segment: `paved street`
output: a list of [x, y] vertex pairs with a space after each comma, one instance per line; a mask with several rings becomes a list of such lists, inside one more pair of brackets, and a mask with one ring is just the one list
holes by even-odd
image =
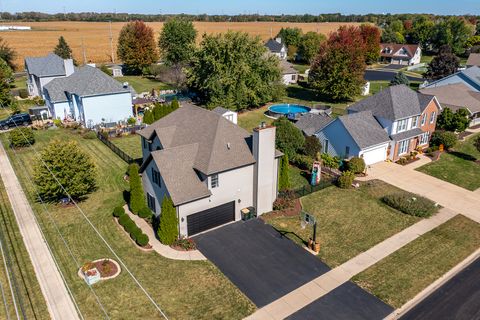
[[[392, 70], [393, 71], [381, 70], [366, 70], [365, 72], [364, 79], [368, 81], [390, 81], [393, 79], [397, 72]], [[419, 77], [406, 76], [411, 81], [423, 81], [423, 78]]]
[[0, 142], [0, 174], [2, 178], [20, 230], [23, 239], [31, 260], [42, 292], [45, 298], [52, 319], [79, 319], [76, 309], [52, 257], [34, 217], [34, 214], [17, 178], [2, 144]]
[[400, 319], [403, 320], [419, 320], [424, 319], [447, 320], [452, 319], [463, 320], [480, 319], [480, 259], [478, 259], [434, 292]]

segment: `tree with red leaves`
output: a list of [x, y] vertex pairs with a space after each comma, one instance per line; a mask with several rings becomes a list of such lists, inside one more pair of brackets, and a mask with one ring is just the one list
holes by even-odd
[[344, 26], [339, 28], [337, 32], [332, 33], [327, 41], [321, 44], [319, 52], [312, 65], [309, 75], [309, 82], [312, 87], [317, 90], [319, 94], [324, 95], [333, 100], [351, 100], [361, 93], [361, 89], [365, 82], [363, 78], [366, 66], [365, 61], [365, 57], [366, 47], [359, 27], [346, 27]]
[[148, 26], [142, 21], [133, 21], [126, 24], [122, 29], [119, 36], [118, 43], [117, 55], [124, 63], [128, 72], [136, 74], [142, 72], [142, 70], [158, 60], [158, 54], [156, 49], [156, 45], [154, 37], [154, 32], [152, 28]]
[[365, 63], [370, 64], [377, 62], [380, 57], [380, 43], [381, 33], [379, 28], [373, 25], [367, 24], [362, 24], [360, 27], [360, 31], [362, 35], [365, 46]]

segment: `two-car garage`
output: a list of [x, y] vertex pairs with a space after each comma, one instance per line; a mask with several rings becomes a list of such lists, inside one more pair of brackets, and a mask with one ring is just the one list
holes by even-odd
[[359, 154], [359, 156], [363, 156], [366, 165], [369, 165], [380, 162], [385, 161], [387, 157], [387, 151], [389, 143], [385, 143], [385, 144], [380, 145], [361, 150]]
[[195, 213], [187, 216], [187, 225], [188, 235], [191, 236], [197, 234], [233, 221], [235, 221], [235, 201], [231, 201], [233, 202], [226, 203], [219, 206]]

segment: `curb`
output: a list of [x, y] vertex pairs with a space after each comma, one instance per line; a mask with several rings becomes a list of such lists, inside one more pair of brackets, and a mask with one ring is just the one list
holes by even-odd
[[478, 249], [461, 262], [455, 266], [442, 276], [419, 293], [412, 299], [406, 303], [401, 307], [392, 312], [392, 313], [383, 319], [387, 320], [394, 320], [399, 318], [404, 315], [429, 296], [435, 291], [455, 276], [478, 258], [480, 257], [480, 249]]

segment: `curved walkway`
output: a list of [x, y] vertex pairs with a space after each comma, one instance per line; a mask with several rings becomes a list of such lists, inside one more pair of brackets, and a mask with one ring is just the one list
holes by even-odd
[[157, 239], [155, 234], [152, 228], [145, 220], [134, 214], [130, 211], [127, 205], [124, 205], [125, 211], [142, 231], [149, 237], [149, 243], [155, 251], [163, 257], [175, 260], [179, 260], [200, 261], [207, 260], [205, 256], [201, 252], [197, 250], [187, 251], [180, 251], [173, 249], [169, 246], [164, 245]]

